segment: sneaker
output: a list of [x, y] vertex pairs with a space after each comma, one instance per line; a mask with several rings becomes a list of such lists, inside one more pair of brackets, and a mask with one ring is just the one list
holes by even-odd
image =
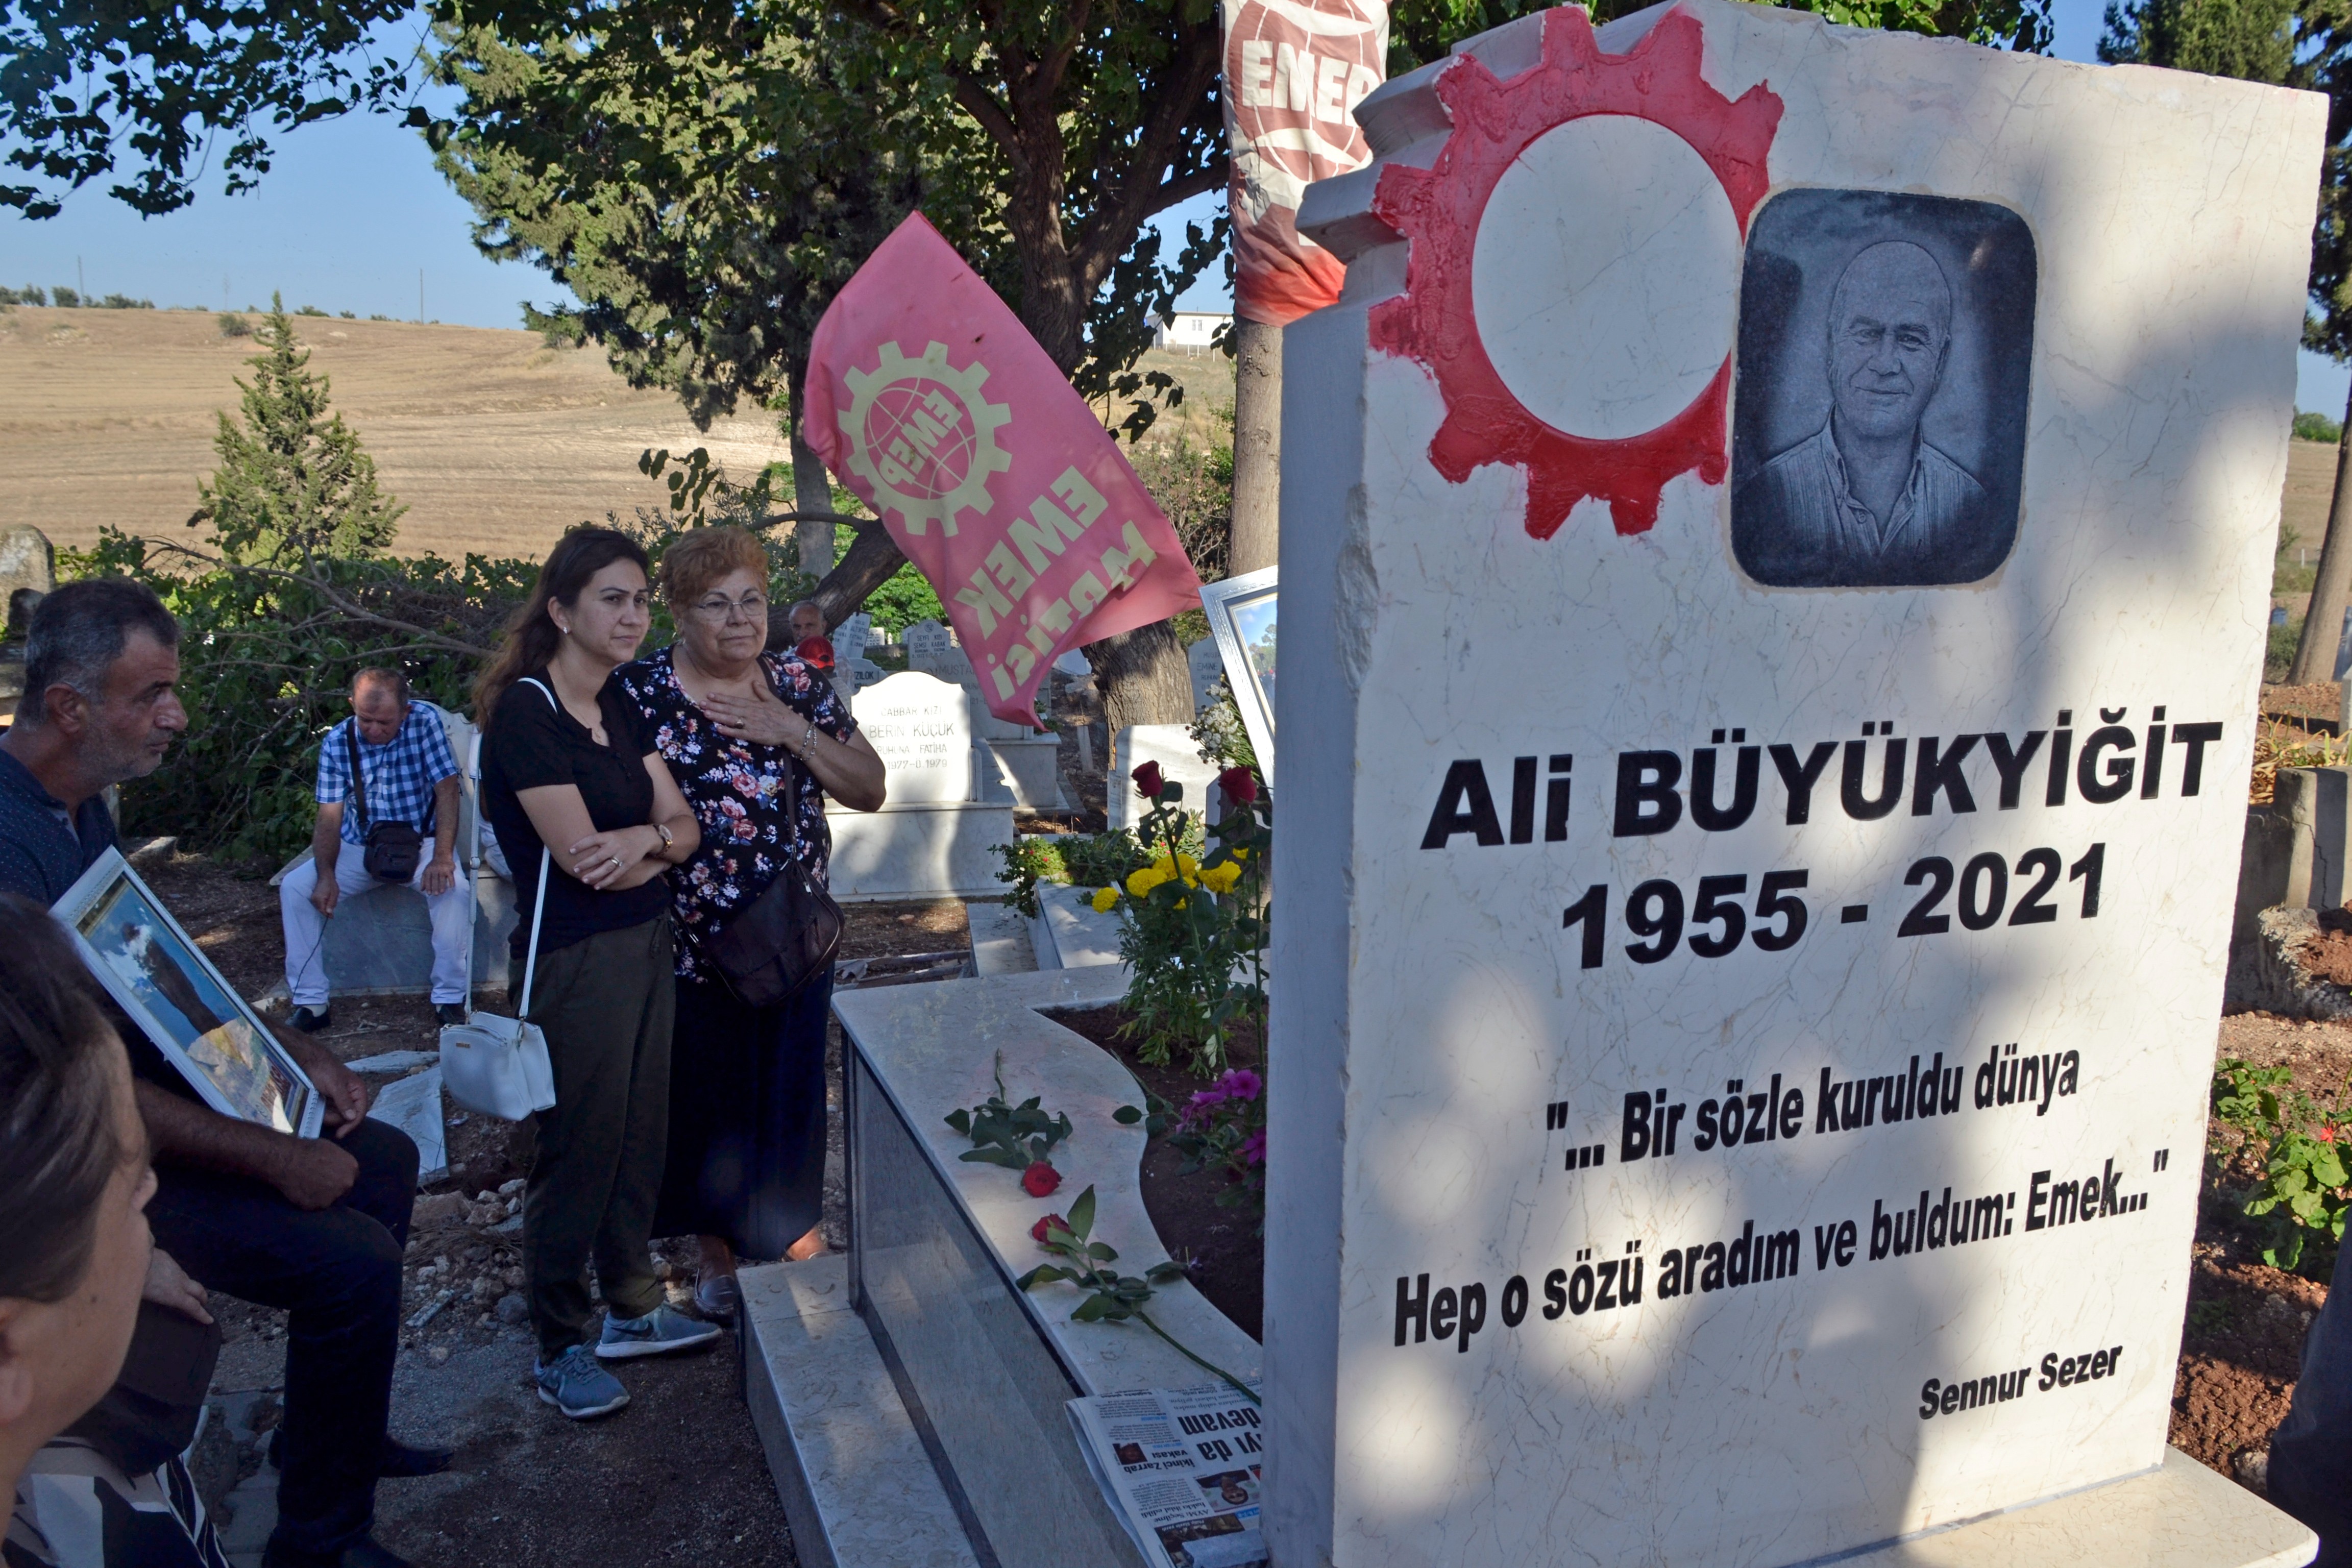
[[695, 1320], [663, 1305], [642, 1318], [620, 1318], [608, 1313], [595, 1353], [601, 1359], [619, 1359], [668, 1353], [703, 1344], [719, 1337], [723, 1331], [719, 1325]]
[[742, 1302], [737, 1276], [731, 1272], [698, 1279], [695, 1293], [695, 1306], [706, 1318], [715, 1321], [730, 1320], [737, 1315]]
[[458, 1025], [465, 1022], [467, 1009], [461, 1004], [435, 1004], [435, 1013], [438, 1025], [445, 1026]]
[[331, 1007], [313, 1008], [301, 1006], [294, 1009], [289, 1021], [291, 1027], [306, 1033], [315, 1033], [331, 1026], [332, 1021]]
[[551, 1365], [537, 1363], [533, 1370], [540, 1398], [572, 1419], [586, 1419], [616, 1411], [629, 1403], [629, 1395], [618, 1380], [597, 1365], [587, 1346], [582, 1343], [568, 1350]]

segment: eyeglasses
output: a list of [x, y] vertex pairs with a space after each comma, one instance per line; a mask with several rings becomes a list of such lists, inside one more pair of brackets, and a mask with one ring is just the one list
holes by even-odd
[[734, 618], [734, 613], [740, 611], [746, 621], [757, 622], [764, 620], [769, 604], [762, 594], [752, 592], [737, 600], [730, 600], [721, 595], [714, 595], [691, 605], [692, 612], [707, 621], [723, 623]]

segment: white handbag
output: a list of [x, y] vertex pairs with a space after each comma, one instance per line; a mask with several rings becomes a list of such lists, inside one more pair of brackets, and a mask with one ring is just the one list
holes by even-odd
[[[522, 992], [515, 1018], [478, 1011], [472, 1006], [472, 920], [468, 921], [467, 1016], [464, 1022], [441, 1028], [439, 1056], [444, 1086], [453, 1100], [471, 1111], [514, 1122], [556, 1105], [551, 1063], [542, 1030], [528, 1021], [541, 924], [551, 865], [548, 849], [543, 846]], [[469, 906], [475, 896], [481, 865], [479, 769], [480, 736], [476, 733], [467, 767], [476, 787], [474, 827], [468, 858]]]

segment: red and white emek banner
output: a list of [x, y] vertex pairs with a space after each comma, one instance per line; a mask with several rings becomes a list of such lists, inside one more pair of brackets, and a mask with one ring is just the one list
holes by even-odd
[[1307, 184], [1362, 168], [1372, 154], [1351, 113], [1359, 101], [1383, 81], [1389, 24], [1385, 0], [1223, 0], [1223, 100], [1231, 149], [1231, 206], [1236, 273], [1235, 310], [1244, 319], [1278, 327], [1337, 300], [1344, 277], [1344, 264], [1297, 231], [1297, 211]]

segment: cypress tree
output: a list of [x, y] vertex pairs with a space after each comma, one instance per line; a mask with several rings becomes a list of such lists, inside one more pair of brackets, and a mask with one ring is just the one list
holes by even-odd
[[379, 490], [374, 465], [353, 431], [330, 407], [330, 381], [307, 371], [310, 353], [299, 345], [279, 297], [274, 293], [272, 310], [256, 336], [262, 351], [246, 362], [256, 372], [250, 384], [242, 380], [243, 426], [221, 413], [215, 444], [219, 463], [188, 526], [211, 523], [216, 546], [226, 559], [238, 563], [288, 566], [316, 557], [360, 557], [382, 553], [393, 541], [396, 520], [406, 509]]

